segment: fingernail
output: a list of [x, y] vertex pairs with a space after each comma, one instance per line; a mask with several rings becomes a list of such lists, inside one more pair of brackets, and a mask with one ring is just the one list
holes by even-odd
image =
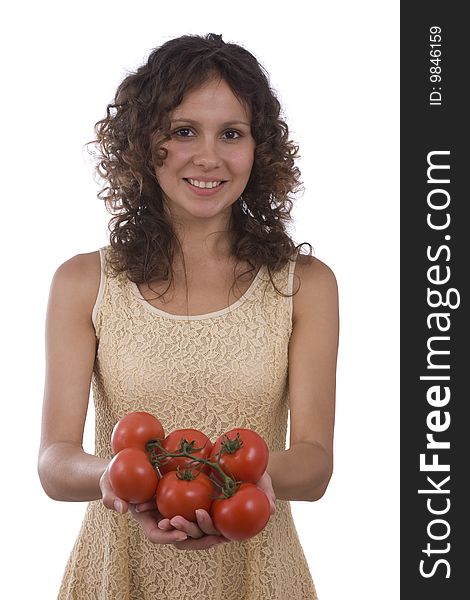
[[122, 514], [124, 511], [124, 506], [122, 502], [120, 500], [116, 499], [114, 502], [114, 507], [117, 512]]
[[195, 511], [196, 517], [202, 518], [203, 516], [203, 511], [200, 509], [198, 509]]
[[187, 535], [185, 534], [176, 534], [175, 537], [176, 541], [183, 541], [187, 539]]

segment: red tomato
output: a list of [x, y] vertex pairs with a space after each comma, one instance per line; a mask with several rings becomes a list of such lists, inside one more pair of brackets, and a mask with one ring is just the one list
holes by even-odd
[[[212, 449], [212, 444], [209, 438], [202, 432], [196, 429], [180, 429], [172, 432], [167, 436], [161, 444], [167, 452], [177, 453], [182, 451], [182, 440], [184, 439], [191, 444], [193, 449], [199, 449], [193, 452], [191, 452], [195, 457], [207, 459], [211, 453]], [[176, 470], [178, 466], [183, 470], [192, 460], [181, 456], [180, 458], [169, 458], [161, 463], [160, 470], [162, 474], [167, 473], [172, 470]], [[194, 467], [206, 473], [208, 472], [206, 466], [201, 463], [191, 463]]]
[[108, 470], [109, 480], [113, 489], [118, 497], [134, 504], [149, 501], [155, 494], [158, 484], [158, 477], [148, 458], [147, 454], [143, 450], [136, 448], [125, 448], [116, 454], [109, 464]]
[[[228, 440], [229, 452], [222, 452], [220, 460], [220, 465], [227, 474], [234, 477], [238, 481], [256, 483], [261, 477], [266, 470], [268, 464], [269, 454], [269, 450], [267, 444], [261, 436], [253, 430], [241, 428], [236, 428], [218, 437], [214, 444], [210, 460], [215, 462], [222, 445]], [[239, 435], [237, 443], [237, 433]]]
[[176, 471], [170, 471], [163, 476], [158, 485], [156, 497], [156, 501], [158, 510], [165, 518], [171, 519], [177, 515], [181, 516], [190, 521], [197, 522], [195, 511], [198, 509], [204, 509], [209, 511], [213, 501], [214, 490], [210, 479], [203, 473], [198, 473], [194, 480], [190, 480], [180, 479]]
[[243, 483], [231, 498], [214, 500], [211, 510], [211, 514], [215, 527], [223, 536], [233, 541], [241, 541], [252, 537], [256, 535], [265, 527], [269, 520], [270, 516], [270, 504], [267, 495], [259, 488], [255, 485], [250, 483]]
[[111, 441], [112, 452], [116, 454], [122, 449], [131, 447], [140, 449], [145, 451], [145, 446], [148, 441], [154, 439], [163, 439], [165, 436], [163, 427], [159, 420], [148, 412], [132, 412], [127, 414], [116, 423], [112, 432]]

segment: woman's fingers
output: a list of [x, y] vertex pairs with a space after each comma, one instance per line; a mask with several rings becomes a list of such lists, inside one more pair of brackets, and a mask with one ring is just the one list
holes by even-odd
[[134, 505], [130, 505], [129, 510], [141, 527], [145, 535], [151, 542], [161, 544], [173, 544], [178, 550], [198, 550], [207, 549], [224, 542], [228, 542], [229, 540], [220, 535], [215, 529], [209, 514], [206, 510], [197, 511], [198, 524], [187, 520], [180, 516], [177, 516], [172, 519], [159, 519], [161, 516], [157, 510], [137, 512]]
[[170, 521], [176, 526], [183, 527], [183, 531], [187, 532], [189, 538], [185, 541], [176, 543], [175, 547], [182, 550], [194, 550], [207, 549], [216, 545], [230, 541], [219, 533], [215, 528], [209, 513], [205, 510], [199, 508], [196, 512], [197, 522], [197, 526], [193, 523], [185, 520], [181, 517], [176, 517]]
[[212, 519], [210, 515], [206, 510], [202, 509], [196, 510], [196, 515], [199, 528], [207, 535], [216, 535], [221, 536], [220, 532], [216, 529], [213, 523]]
[[121, 514], [126, 513], [129, 507], [129, 503], [124, 500], [117, 497], [109, 481], [108, 474], [108, 470], [106, 469], [100, 479], [100, 487], [102, 495], [102, 501], [105, 507], [109, 509], [114, 510]]
[[165, 531], [159, 528], [158, 523], [158, 517], [159, 513], [156, 511], [135, 512], [135, 507], [131, 506], [130, 511], [142, 528], [145, 535], [151, 542], [159, 544], [172, 544], [187, 539], [187, 535], [185, 532], [172, 528], [172, 531]]
[[196, 523], [187, 520], [180, 516], [176, 516], [170, 520], [170, 524], [176, 529], [185, 533], [191, 538], [196, 539], [203, 537], [204, 533]]
[[272, 484], [271, 477], [266, 470], [261, 478], [256, 484], [259, 488], [263, 490], [266, 494], [270, 503], [271, 516], [275, 513], [276, 508], [275, 507], [275, 502], [276, 498]]
[[[168, 530], [177, 529], [187, 534], [188, 538], [186, 541], [177, 544], [177, 547], [184, 549], [206, 549], [220, 543], [231, 541], [220, 534], [215, 527], [209, 513], [203, 509], [196, 510], [197, 523], [189, 521], [180, 516], [176, 516], [170, 520], [168, 519], [163, 519], [158, 523], [158, 527], [164, 530]], [[197, 539], [197, 543], [192, 543], [196, 541]]]
[[129, 507], [129, 504], [125, 501], [116, 497], [115, 497], [113, 501], [113, 509], [119, 513], [122, 514], [126, 513]]
[[155, 499], [150, 500], [152, 501], [143, 502], [145, 503], [140, 503], [135, 505], [135, 508], [137, 512], [143, 512], [149, 510], [155, 510], [156, 508], [156, 503]]
[[208, 536], [220, 536], [220, 532], [218, 532], [214, 525], [210, 515], [205, 509], [199, 509], [195, 511], [197, 520], [197, 523], [187, 520], [180, 516], [176, 516], [169, 520], [165, 519], [159, 522], [159, 528], [166, 529], [170, 526], [185, 532], [190, 538], [197, 539], [205, 535]]
[[166, 518], [159, 521], [158, 526], [161, 529], [166, 530], [170, 530], [174, 529], [174, 528], [171, 524], [169, 519]]

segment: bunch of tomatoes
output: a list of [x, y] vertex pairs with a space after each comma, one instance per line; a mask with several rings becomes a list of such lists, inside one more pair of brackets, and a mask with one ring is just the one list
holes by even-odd
[[121, 418], [114, 427], [111, 438], [111, 445], [114, 456], [109, 465], [109, 480], [118, 497], [134, 504], [155, 500], [157, 509], [164, 518], [172, 518], [178, 514], [188, 520], [196, 522], [195, 510], [204, 509], [209, 512], [217, 530], [229, 540], [240, 541], [257, 535], [266, 525], [270, 516], [270, 504], [267, 496], [256, 484], [267, 468], [269, 453], [267, 445], [261, 436], [251, 429], [236, 428], [219, 436], [214, 443], [201, 431], [194, 429], [183, 429], [175, 430], [166, 436], [161, 422], [148, 412], [132, 412]]

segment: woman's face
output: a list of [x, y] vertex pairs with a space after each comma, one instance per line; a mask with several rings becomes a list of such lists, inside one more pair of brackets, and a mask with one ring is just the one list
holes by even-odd
[[211, 79], [200, 87], [188, 93], [171, 114], [171, 139], [163, 145], [169, 151], [161, 167], [155, 166], [156, 176], [163, 191], [166, 203], [171, 215], [179, 221], [189, 223], [202, 219], [229, 219], [232, 204], [239, 198], [247, 184], [254, 160], [255, 142], [251, 133], [251, 116], [235, 96], [226, 82], [220, 79]]

